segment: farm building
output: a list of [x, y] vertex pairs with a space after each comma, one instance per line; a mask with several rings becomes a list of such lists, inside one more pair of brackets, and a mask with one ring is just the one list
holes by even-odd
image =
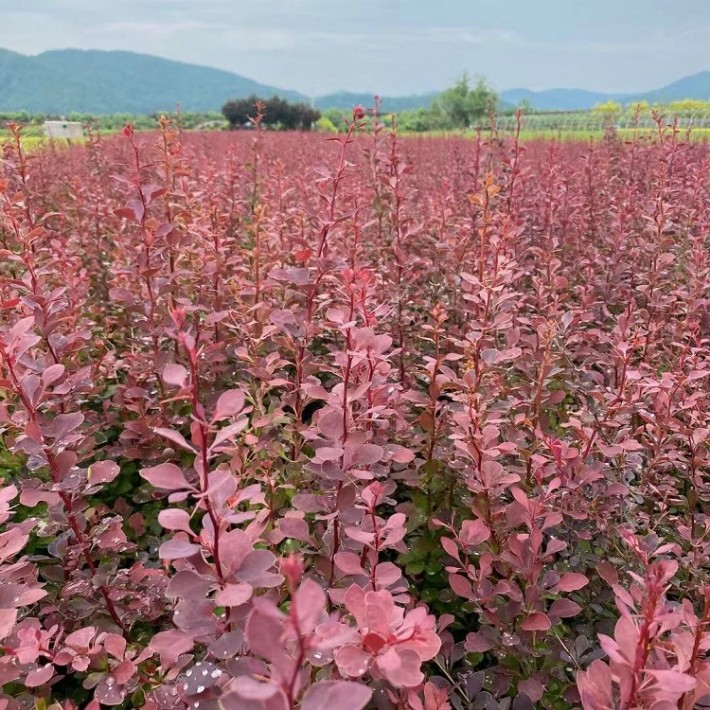
[[66, 139], [70, 140], [83, 138], [83, 126], [81, 122], [65, 121], [44, 121], [44, 128], [45, 134], [48, 138], [55, 139]]

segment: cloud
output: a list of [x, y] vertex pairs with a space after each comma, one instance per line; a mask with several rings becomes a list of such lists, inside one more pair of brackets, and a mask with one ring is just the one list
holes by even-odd
[[372, 49], [392, 48], [398, 45], [407, 45], [419, 47], [429, 44], [451, 44], [476, 45], [500, 43], [511, 43], [521, 40], [516, 33], [500, 29], [491, 30], [473, 27], [447, 27], [413, 28], [375, 30], [370, 32], [302, 30], [266, 30], [254, 27], [240, 28], [232, 28], [221, 26], [217, 29], [224, 36], [239, 42], [240, 50], [244, 48], [266, 50], [279, 50], [288, 48], [307, 47], [337, 48]]
[[271, 84], [318, 94], [340, 89], [376, 89], [379, 93], [404, 94], [440, 89], [451, 83], [464, 70], [483, 75], [499, 88], [518, 85], [564, 85], [624, 92], [653, 87], [708, 67], [706, 44], [710, 23], [710, 0], [595, 0], [594, 4], [557, 0], [508, 0], [504, 5], [478, 0], [317, 0], [120, 0], [0, 0], [0, 46], [28, 54], [55, 48], [127, 49], [229, 70]]
[[435, 27], [423, 29], [419, 31], [421, 39], [435, 42], [473, 44], [519, 43], [523, 41], [521, 36], [514, 31], [501, 29], [493, 29], [478, 27]]
[[122, 21], [110, 22], [99, 27], [89, 28], [85, 34], [88, 38], [93, 35], [97, 37], [116, 36], [120, 37], [133, 36], [131, 37], [142, 36], [148, 39], [155, 38], [163, 39], [179, 34], [209, 31], [219, 31], [221, 27], [218, 23], [211, 23], [198, 20], [196, 21], [184, 20], [167, 23], [163, 22], [139, 21]]

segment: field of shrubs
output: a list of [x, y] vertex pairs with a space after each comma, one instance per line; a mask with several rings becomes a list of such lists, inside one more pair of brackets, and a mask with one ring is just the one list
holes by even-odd
[[688, 710], [710, 699], [710, 148], [663, 127], [650, 139], [520, 143], [509, 137], [406, 138], [355, 110], [349, 133], [333, 136], [255, 131], [182, 135], [164, 119], [155, 132], [90, 138], [86, 145], [26, 154], [16, 126], [0, 162], [0, 708], [123, 708], [225, 710], [433, 710], [554, 708]]

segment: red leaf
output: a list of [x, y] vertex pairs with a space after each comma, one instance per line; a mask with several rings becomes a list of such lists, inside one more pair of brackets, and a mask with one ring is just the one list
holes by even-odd
[[252, 597], [253, 589], [251, 585], [246, 583], [240, 583], [236, 584], [226, 584], [224, 588], [219, 590], [215, 597], [215, 602], [218, 606], [229, 607], [236, 607], [246, 603]]
[[307, 268], [290, 268], [285, 271], [288, 281], [296, 285], [304, 285], [310, 282], [310, 270]]
[[120, 472], [120, 468], [116, 462], [105, 460], [94, 463], [88, 469], [87, 481], [91, 484], [108, 483], [114, 480]]
[[213, 417], [213, 421], [219, 421], [233, 416], [237, 414], [243, 409], [245, 402], [245, 395], [241, 390], [233, 389], [222, 393], [219, 398], [216, 405]]
[[659, 670], [647, 669], [645, 672], [653, 677], [664, 693], [673, 693], [681, 694], [691, 691], [696, 685], [696, 679], [687, 674], [683, 673], [679, 671], [662, 669]]
[[644, 450], [644, 446], [639, 442], [634, 439], [628, 439], [624, 441], [616, 444], [625, 451], [640, 451]]
[[179, 364], [171, 363], [165, 366], [163, 370], [162, 377], [163, 381], [167, 384], [182, 388], [184, 387], [187, 380], [188, 373], [185, 367]]
[[491, 536], [491, 532], [488, 526], [479, 518], [473, 521], [469, 520], [463, 522], [461, 526], [460, 537], [462, 543], [470, 547], [474, 547], [479, 545], [488, 540]]
[[84, 420], [84, 415], [78, 412], [66, 414], [60, 414], [54, 419], [53, 423], [54, 435], [56, 439], [61, 440], [62, 439], [79, 427]]
[[149, 643], [150, 648], [157, 652], [161, 657], [161, 663], [165, 666], [170, 666], [179, 655], [190, 651], [194, 647], [194, 642], [192, 638], [182, 631], [175, 629], [171, 629], [165, 631], [159, 632], [152, 637]]
[[345, 574], [350, 575], [355, 575], [364, 574], [364, 571], [361, 565], [360, 557], [354, 553], [350, 552], [343, 551], [336, 553], [334, 560], [336, 567]]
[[61, 364], [55, 364], [48, 367], [42, 374], [42, 384], [46, 387], [60, 379], [64, 374], [65, 370], [65, 366]]
[[471, 584], [468, 580], [461, 576], [456, 574], [449, 574], [449, 583], [452, 589], [457, 595], [470, 600], [476, 599], [475, 598]]
[[532, 612], [521, 625], [520, 628], [525, 631], [547, 631], [552, 625], [547, 615], [540, 612]]
[[590, 709], [615, 707], [612, 691], [612, 677], [610, 669], [603, 661], [595, 660], [590, 665], [587, 671], [577, 671], [577, 686], [581, 696], [582, 706]]
[[444, 549], [450, 556], [455, 558], [456, 560], [460, 560], [460, 556], [459, 549], [455, 541], [450, 538], [442, 537], [441, 540], [441, 544]]
[[193, 487], [189, 484], [180, 468], [174, 464], [170, 463], [164, 463], [156, 466], [143, 469], [140, 471], [140, 475], [151, 484], [154, 488], [171, 491], [189, 489]]
[[303, 518], [295, 517], [286, 517], [279, 519], [278, 524], [279, 531], [286, 537], [305, 542], [309, 541], [309, 529], [308, 524]]
[[343, 455], [344, 449], [340, 447], [332, 447], [324, 446], [318, 448], [315, 452], [315, 458], [317, 462], [330, 461], [338, 461]]
[[526, 679], [519, 682], [518, 687], [518, 691], [525, 693], [531, 701], [537, 703], [542, 698], [544, 691], [543, 685], [537, 679]]
[[237, 421], [220, 429], [215, 436], [215, 438], [210, 447], [210, 449], [215, 449], [226, 441], [233, 438], [247, 427], [248, 421], [246, 417], [240, 417]]
[[324, 680], [316, 683], [308, 688], [302, 700], [301, 710], [350, 710], [362, 710], [370, 701], [373, 691], [363, 684], [350, 681], [336, 680]]
[[553, 587], [554, 591], [567, 592], [571, 592], [576, 591], [584, 587], [589, 583], [589, 579], [583, 574], [569, 572], [562, 575], [558, 583]]
[[123, 659], [127, 643], [123, 637], [117, 634], [109, 634], [104, 640], [104, 647], [107, 652], [115, 658], [119, 660]]
[[54, 666], [50, 663], [46, 665], [35, 669], [30, 672], [25, 679], [24, 684], [27, 688], [32, 688], [41, 686], [48, 682], [54, 676]]
[[354, 451], [350, 452], [351, 460], [351, 465], [372, 465], [382, 460], [384, 453], [384, 449], [380, 446], [372, 444], [363, 444], [356, 447]]
[[299, 626], [304, 633], [312, 631], [315, 627], [319, 620], [323, 616], [326, 603], [326, 595], [321, 586], [316, 582], [310, 579], [304, 579], [294, 595], [294, 601], [296, 608]]
[[166, 560], [171, 560], [189, 558], [199, 553], [201, 549], [199, 545], [190, 543], [186, 537], [182, 533], [178, 533], [177, 535], [161, 545], [159, 549], [159, 558]]
[[392, 444], [385, 447], [390, 460], [399, 463], [409, 463], [414, 460], [415, 454], [407, 448], [399, 445]]
[[17, 619], [17, 609], [6, 609], [0, 609], [0, 641], [11, 634]]
[[472, 633], [467, 634], [465, 641], [465, 650], [468, 652], [477, 652], [482, 653], [491, 650], [494, 646], [493, 642], [479, 633]]
[[163, 428], [153, 428], [155, 433], [171, 441], [180, 447], [192, 453], [198, 453], [185, 439], [182, 434], [174, 430]]
[[557, 599], [552, 604], [548, 612], [550, 617], [562, 619], [563, 618], [567, 618], [575, 616], [582, 611], [582, 607], [573, 601], [568, 599]]
[[619, 576], [617, 571], [609, 561], [605, 560], [598, 563], [596, 570], [600, 577], [606, 581], [611, 587], [619, 583]]
[[186, 532], [189, 536], [193, 534], [190, 525], [190, 516], [187, 511], [175, 508], [163, 510], [158, 514], [158, 521], [162, 527], [168, 530], [177, 530]]

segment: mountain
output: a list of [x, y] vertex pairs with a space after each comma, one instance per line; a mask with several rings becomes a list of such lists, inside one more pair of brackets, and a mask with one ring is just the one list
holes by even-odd
[[642, 94], [632, 96], [630, 100], [645, 100], [651, 103], [665, 103], [687, 99], [710, 100], [710, 71], [704, 71], [693, 75], [682, 78], [662, 88]]
[[534, 108], [541, 110], [582, 110], [589, 109], [599, 103], [611, 100], [624, 104], [644, 100], [650, 104], [657, 103], [667, 103], [673, 101], [687, 99], [710, 100], [710, 71], [706, 71], [684, 77], [668, 85], [652, 91], [626, 94], [595, 92], [577, 89], [553, 89], [535, 92], [525, 89], [514, 89], [503, 91], [500, 95], [502, 100], [517, 105], [523, 100], [527, 100]]
[[68, 49], [49, 51], [36, 56], [26, 56], [0, 49], [0, 111], [23, 110], [56, 114], [65, 114], [73, 111], [85, 113], [145, 113], [174, 110], [178, 101], [184, 111], [219, 110], [226, 100], [256, 94], [262, 96], [278, 95], [288, 100], [307, 101], [306, 97], [296, 92], [264, 85], [231, 72], [131, 52]]
[[[682, 78], [662, 88], [646, 92], [629, 94], [598, 92], [573, 88], [560, 88], [538, 91], [521, 88], [506, 90], [499, 92], [501, 106], [514, 107], [524, 100], [528, 101], [535, 109], [548, 111], [587, 110], [602, 102], [613, 100], [623, 104], [643, 100], [651, 104], [687, 99], [710, 100], [710, 71], [704, 71], [694, 75]], [[389, 98], [383, 98], [382, 112], [406, 110], [428, 106], [437, 97], [437, 92], [427, 94]], [[334, 107], [341, 108], [348, 108], [359, 103], [368, 106], [372, 104], [372, 96], [343, 92], [316, 98], [316, 105], [320, 108]]]
[[[184, 111], [202, 111], [219, 110], [228, 99], [257, 95], [263, 97], [277, 95], [291, 101], [310, 103], [311, 99], [297, 92], [265, 85], [231, 72], [125, 51], [75, 50], [53, 50], [32, 57], [0, 49], [0, 111], [22, 110], [52, 114], [66, 114], [73, 112], [102, 114], [113, 113], [128, 113], [141, 114], [174, 110], [178, 101]], [[320, 109], [337, 108], [348, 112], [356, 105], [372, 106], [372, 94], [340, 92], [316, 98], [313, 103]], [[382, 98], [382, 112], [397, 111], [428, 106], [437, 94]]]
[[[75, 50], [53, 50], [34, 56], [27, 56], [0, 48], [0, 111], [25, 111], [58, 114], [74, 112], [99, 114], [118, 113], [142, 114], [174, 110], [178, 101], [184, 111], [217, 111], [228, 99], [258, 95], [262, 97], [277, 95], [291, 101], [310, 103], [311, 99], [298, 92], [265, 85], [231, 72], [125, 51]], [[710, 100], [710, 71], [705, 71], [679, 80], [657, 90], [633, 94], [604, 93], [571, 88], [537, 91], [510, 89], [500, 93], [501, 105], [518, 105], [523, 99], [539, 110], [583, 110], [607, 100], [625, 102], [646, 100], [650, 103], [686, 99]], [[372, 106], [373, 95], [362, 93], [338, 92], [315, 98], [313, 102], [319, 109], [334, 108], [349, 112], [354, 105]], [[426, 94], [382, 98], [382, 113], [428, 107], [438, 92]]]

